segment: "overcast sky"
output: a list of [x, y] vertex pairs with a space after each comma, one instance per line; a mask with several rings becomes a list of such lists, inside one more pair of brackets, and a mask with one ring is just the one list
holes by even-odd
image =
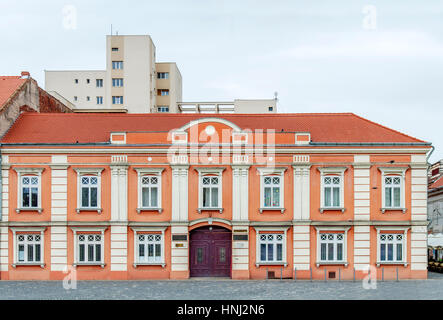
[[[73, 0], [69, 1], [49, 0], [1, 0], [0, 5], [0, 40], [1, 46], [0, 75], [17, 75], [25, 69], [44, 87], [44, 70], [71, 69], [105, 69], [105, 35], [110, 33], [110, 25], [121, 34], [150, 34], [156, 46], [158, 61], [176, 61], [183, 76], [183, 101], [232, 100], [236, 98], [271, 98], [278, 91], [279, 112], [352, 112], [410, 135], [433, 143], [436, 149], [430, 161], [443, 159], [443, 0], [392, 0], [372, 1], [350, 0], [286, 0], [251, 1], [245, 0], [168, 0], [146, 1]], [[69, 8], [75, 8], [77, 18], [74, 25], [67, 20]]]

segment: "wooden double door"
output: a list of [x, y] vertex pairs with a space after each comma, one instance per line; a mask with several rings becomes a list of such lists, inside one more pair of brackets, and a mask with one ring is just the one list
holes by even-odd
[[190, 277], [231, 277], [232, 244], [232, 236], [230, 230], [217, 226], [208, 226], [195, 229], [190, 234]]

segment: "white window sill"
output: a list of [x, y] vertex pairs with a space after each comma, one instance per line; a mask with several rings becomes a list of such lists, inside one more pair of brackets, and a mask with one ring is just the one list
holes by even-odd
[[406, 213], [407, 209], [405, 208], [392, 207], [388, 208], [382, 208], [380, 209], [383, 214], [387, 211], [403, 211], [401, 212]]
[[378, 267], [385, 265], [404, 265], [402, 266], [407, 267], [408, 263], [409, 262], [393, 261], [378, 261], [376, 264], [377, 268]]
[[42, 213], [43, 209], [41, 208], [17, 208], [15, 209], [17, 213], [24, 212], [35, 212], [35, 211], [39, 213], [39, 214]]
[[12, 264], [12, 267], [15, 268], [18, 266], [41, 266], [39, 267], [43, 268], [45, 267], [45, 263], [31, 262], [17, 262]]
[[138, 208], [136, 209], [137, 213], [141, 213], [143, 211], [158, 211], [156, 212], [161, 213], [163, 212], [163, 208], [153, 207], [151, 208], [145, 207], [143, 208]]
[[152, 263], [146, 262], [138, 262], [133, 264], [135, 269], [136, 268], [138, 267], [136, 266], [162, 266], [160, 267], [165, 268], [166, 264], [165, 262], [156, 262]]
[[322, 207], [318, 210], [320, 210], [320, 213], [324, 213], [324, 211], [341, 211], [343, 213], [345, 212], [345, 208], [341, 207]]
[[76, 212], [79, 213], [83, 211], [83, 212], [88, 211], [95, 211], [99, 213], [100, 214], [101, 214], [103, 209], [101, 208], [76, 208]]
[[281, 211], [281, 213], [285, 213], [283, 212], [287, 209], [280, 207], [262, 207], [259, 209], [260, 213], [263, 213], [263, 211]]
[[268, 262], [262, 261], [260, 261], [255, 263], [256, 267], [263, 266], [268, 266], [266, 265], [272, 266], [276, 266], [281, 265], [285, 267], [289, 264], [288, 263], [284, 261]]
[[73, 264], [74, 267], [81, 266], [101, 266], [101, 268], [105, 268], [104, 267], [106, 264], [103, 262], [78, 262]]
[[347, 267], [349, 263], [346, 261], [317, 261], [316, 264], [317, 268], [318, 267], [321, 265], [345, 265], [343, 266]]
[[203, 211], [219, 211], [220, 215], [224, 210], [224, 208], [218, 207], [199, 207], [201, 208], [197, 208], [198, 213], [201, 213]]

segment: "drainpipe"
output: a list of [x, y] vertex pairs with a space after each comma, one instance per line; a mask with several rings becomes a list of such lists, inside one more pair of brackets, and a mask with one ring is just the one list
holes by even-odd
[[2, 184], [2, 162], [1, 147], [1, 143], [0, 146], [0, 222], [2, 219], [2, 191], [3, 193]]

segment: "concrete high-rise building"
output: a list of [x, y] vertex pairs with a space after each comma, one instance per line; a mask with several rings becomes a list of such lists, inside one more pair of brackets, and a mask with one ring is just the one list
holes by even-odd
[[182, 101], [182, 78], [176, 63], [169, 63], [156, 62], [156, 49], [150, 35], [108, 35], [106, 43], [106, 70], [63, 70], [51, 71], [45, 70], [45, 89], [59, 99], [65, 99], [73, 104], [76, 112], [86, 112], [94, 110], [115, 111], [134, 113], [167, 112], [177, 112], [177, 102]]

